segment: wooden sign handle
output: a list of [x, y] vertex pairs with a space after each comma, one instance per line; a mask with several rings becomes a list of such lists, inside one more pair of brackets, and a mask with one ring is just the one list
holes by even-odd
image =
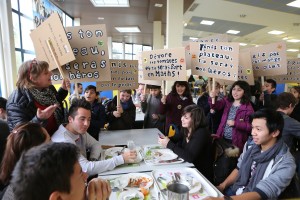
[[[212, 81], [212, 91], [215, 92], [215, 78], [213, 78]], [[215, 104], [215, 99], [217, 97], [212, 98], [212, 104]]]
[[[263, 89], [264, 86], [264, 76], [261, 76], [261, 83]], [[263, 101], [263, 106], [264, 104], [264, 99]], [[261, 92], [264, 93], [264, 91]]]
[[120, 106], [120, 91], [118, 89], [117, 96], [117, 106]]

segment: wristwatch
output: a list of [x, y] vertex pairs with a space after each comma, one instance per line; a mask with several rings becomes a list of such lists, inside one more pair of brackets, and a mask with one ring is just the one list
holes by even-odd
[[234, 200], [229, 196], [224, 196], [224, 200]]

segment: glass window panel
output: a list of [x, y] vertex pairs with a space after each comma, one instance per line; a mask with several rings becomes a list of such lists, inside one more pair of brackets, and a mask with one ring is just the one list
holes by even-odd
[[21, 48], [20, 39], [20, 34], [19, 19], [17, 14], [13, 12], [12, 12], [13, 28], [14, 36], [15, 48]]
[[132, 47], [133, 49], [133, 45], [131, 44], [125, 44], [125, 53], [131, 53], [131, 55], [133, 51]]
[[123, 59], [122, 54], [112, 54], [112, 59]]
[[15, 51], [16, 59], [16, 64], [17, 70], [19, 68], [22, 63], [22, 61], [21, 52], [19, 51]]
[[143, 46], [142, 45], [134, 44], [133, 47], [133, 54], [137, 54], [138, 52], [142, 52], [142, 48]]
[[20, 12], [29, 17], [32, 19], [33, 17], [33, 9], [37, 9], [34, 7], [33, 8], [32, 0], [27, 0], [25, 4], [25, 2], [23, 2], [25, 0], [22, 0], [22, 2], [22, 4], [20, 1]]
[[24, 53], [24, 61], [31, 60], [32, 60], [37, 57], [36, 56], [35, 54]]
[[14, 9], [18, 11], [18, 0], [11, 0], [11, 5], [12, 9]]
[[133, 58], [132, 54], [125, 54], [125, 60], [132, 60], [132, 56]]
[[22, 34], [22, 44], [23, 49], [34, 51], [34, 47], [32, 41], [30, 37], [30, 31], [34, 29], [33, 25], [33, 21], [21, 16], [21, 20]]
[[67, 15], [65, 15], [66, 17], [66, 25], [64, 26], [68, 27], [73, 26], [73, 19]]
[[143, 46], [143, 51], [151, 51], [152, 49], [152, 47], [150, 46]]
[[112, 42], [112, 52], [115, 53], [121, 53], [122, 55], [123, 51], [123, 44], [122, 43]]

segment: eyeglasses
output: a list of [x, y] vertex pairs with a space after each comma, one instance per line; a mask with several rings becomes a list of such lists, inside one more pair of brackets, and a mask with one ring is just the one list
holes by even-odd
[[33, 64], [37, 64], [38, 63], [35, 57], [32, 61], [31, 60], [30, 66], [27, 72], [28, 74], [28, 78], [30, 78], [30, 74], [32, 69]]

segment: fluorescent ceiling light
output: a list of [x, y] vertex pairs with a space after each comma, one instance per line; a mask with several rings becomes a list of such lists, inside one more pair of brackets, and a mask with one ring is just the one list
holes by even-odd
[[199, 23], [205, 25], [212, 25], [216, 22], [207, 20], [203, 20]]
[[98, 17], [98, 20], [104, 20], [104, 17]]
[[292, 52], [298, 52], [300, 50], [296, 49], [287, 49], [287, 51]]
[[163, 7], [163, 4], [157, 3], [156, 2], [154, 6], [157, 7], [161, 7], [159, 8]]
[[297, 43], [300, 42], [300, 40], [298, 39], [289, 39], [291, 40], [287, 40], [287, 42]]
[[288, 40], [288, 37], [284, 37], [283, 40]]
[[241, 32], [240, 31], [234, 30], [229, 30], [225, 33], [233, 34], [237, 34]]
[[246, 46], [248, 44], [244, 43], [239, 43], [240, 46]]
[[285, 33], [282, 31], [273, 30], [273, 31], [268, 32], [268, 34], [279, 35]]
[[198, 38], [194, 37], [189, 37], [190, 40], [198, 40]]
[[127, 7], [131, 6], [129, 4], [129, 0], [90, 0], [95, 7]]
[[138, 26], [128, 26], [126, 27], [116, 27], [114, 28], [120, 32], [141, 32]]
[[285, 5], [290, 6], [300, 8], [300, 0], [296, 0], [296, 1], [291, 2]]

